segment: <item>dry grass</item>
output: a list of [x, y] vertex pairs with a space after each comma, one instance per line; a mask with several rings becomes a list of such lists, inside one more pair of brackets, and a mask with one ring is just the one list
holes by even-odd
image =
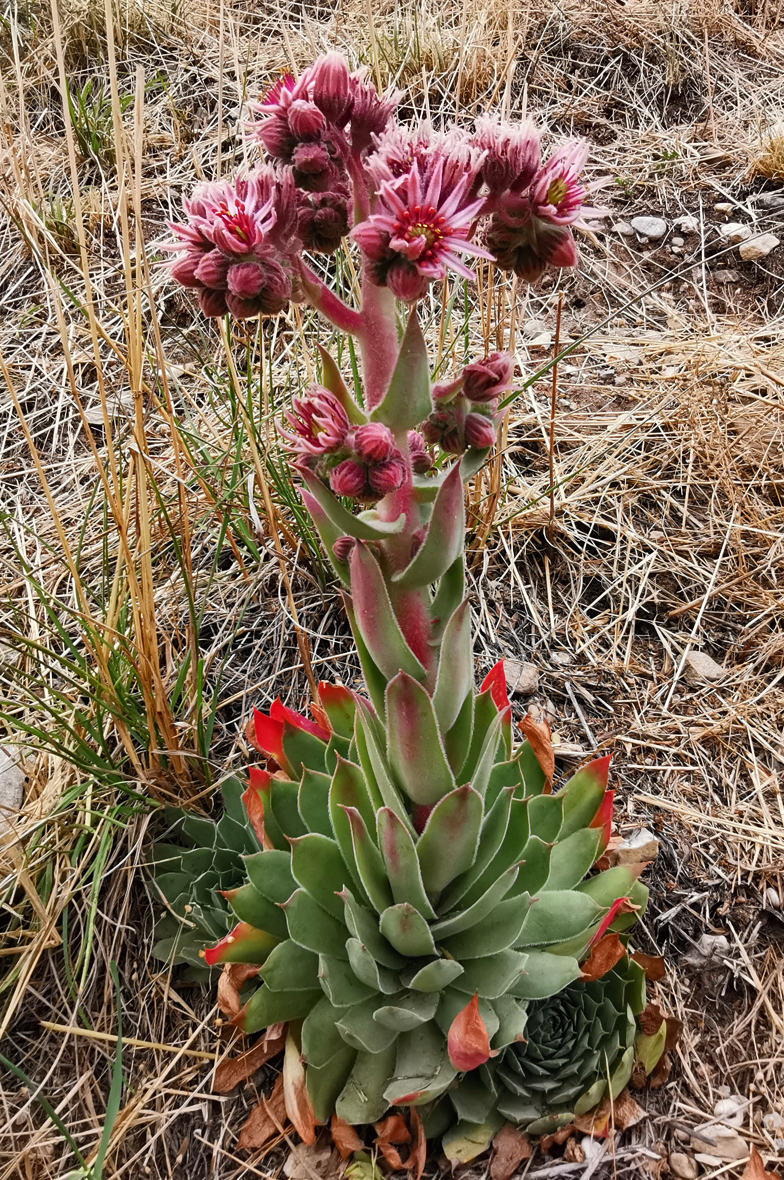
[[[273, 417], [283, 398], [312, 372], [316, 322], [297, 312], [222, 342], [154, 265], [155, 243], [193, 177], [229, 171], [242, 160], [241, 105], [279, 71], [335, 44], [402, 88], [410, 114], [466, 118], [487, 104], [537, 115], [557, 137], [579, 131], [595, 141], [594, 174], [610, 173], [612, 221], [642, 213], [697, 216], [700, 232], [682, 247], [643, 247], [610, 231], [584, 244], [581, 270], [526, 292], [483, 270], [466, 325], [459, 294], [447, 323], [440, 320], [455, 288], [434, 292], [427, 316], [445, 370], [488, 346], [511, 347], [526, 378], [552, 355], [529, 340], [554, 328], [556, 298], [564, 294], [562, 342], [575, 346], [560, 368], [555, 436], [556, 528], [547, 532], [549, 391], [545, 374], [513, 403], [502, 457], [471, 488], [477, 655], [483, 667], [503, 653], [540, 667], [539, 703], [554, 713], [564, 756], [613, 747], [623, 830], [652, 824], [661, 842], [644, 936], [673, 966], [663, 994], [687, 1028], [672, 1077], [614, 1164], [617, 1174], [658, 1168], [650, 1151], [711, 1116], [723, 1086], [749, 1100], [743, 1134], [771, 1161], [776, 1151], [761, 1116], [784, 1111], [782, 934], [784, 847], [784, 634], [781, 621], [784, 542], [784, 266], [779, 250], [755, 266], [721, 254], [719, 202], [763, 232], [784, 218], [756, 199], [779, 180], [784, 47], [781, 3], [546, 3], [322, 5], [126, 0], [68, 2], [56, 22], [45, 4], [9, 5], [0, 28], [2, 360], [2, 688], [5, 741], [21, 746], [27, 777], [25, 804], [3, 846], [2, 1051], [31, 1081], [4, 1075], [0, 1178], [62, 1177], [75, 1160], [39, 1101], [43, 1096], [89, 1163], [105, 1134], [104, 1178], [277, 1176], [282, 1154], [240, 1160], [235, 1135], [264, 1078], [229, 1099], [210, 1093], [210, 1056], [226, 1051], [210, 993], [172, 976], [150, 957], [152, 914], [143, 883], [145, 841], [158, 803], [181, 798], [208, 809], [216, 780], [245, 760], [240, 723], [254, 700], [302, 700], [312, 671], [357, 675], [344, 624], [286, 485], [268, 464]], [[121, 976], [124, 1089], [116, 1115], [108, 1102], [117, 1016], [110, 962]], [[727, 935], [729, 951], [714, 970], [683, 963], [703, 933]], [[706, 650], [726, 669], [718, 683], [694, 683], [687, 655]], [[74, 131], [62, 117], [61, 77], [87, 113]]]

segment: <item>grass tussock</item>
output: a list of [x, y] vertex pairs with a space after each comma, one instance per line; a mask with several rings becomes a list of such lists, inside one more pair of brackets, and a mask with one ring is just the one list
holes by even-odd
[[[476, 647], [488, 667], [500, 653], [539, 667], [537, 704], [554, 716], [562, 768], [595, 748], [613, 749], [624, 832], [648, 823], [662, 842], [645, 938], [674, 965], [665, 998], [687, 1025], [674, 1079], [651, 1100], [652, 1120], [635, 1128], [626, 1168], [636, 1173], [677, 1126], [709, 1119], [723, 1088], [756, 1095], [742, 1132], [771, 1161], [773, 1146], [761, 1116], [781, 1108], [781, 903], [784, 635], [782, 628], [784, 345], [781, 254], [744, 264], [720, 236], [727, 218], [777, 233], [781, 215], [758, 200], [780, 191], [784, 45], [779, 2], [654, 3], [594, 4], [477, 5], [244, 3], [239, 0], [80, 0], [80, 4], [8, 4], [0, 16], [0, 374], [0, 738], [25, 771], [24, 794], [0, 827], [0, 1021], [5, 1127], [0, 1133], [0, 1177], [217, 1175], [243, 1174], [234, 1144], [257, 1084], [226, 1100], [210, 1093], [211, 1061], [227, 1052], [210, 992], [190, 985], [150, 958], [154, 909], [144, 885], [147, 840], [171, 802], [210, 811], [219, 779], [247, 762], [242, 729], [250, 708], [277, 695], [297, 707], [320, 675], [351, 681], [358, 671], [319, 550], [277, 453], [273, 422], [290, 394], [319, 373], [315, 341], [330, 344], [348, 380], [354, 361], [305, 310], [221, 333], [168, 284], [157, 247], [195, 177], [222, 175], [249, 158], [239, 130], [246, 106], [278, 74], [333, 46], [404, 92], [407, 112], [440, 123], [490, 107], [543, 122], [550, 142], [579, 132], [593, 141], [592, 177], [608, 176], [606, 233], [583, 239], [581, 268], [524, 291], [483, 265], [474, 289], [451, 281], [431, 293], [423, 318], [442, 374], [496, 346], [515, 352], [521, 379], [496, 459], [470, 489]], [[685, 243], [641, 245], [609, 228], [638, 214], [695, 217], [699, 228]], [[723, 932], [731, 949], [717, 971], [677, 968], [705, 932]], [[559, 296], [563, 309], [551, 484], [548, 448], [552, 339]], [[725, 671], [716, 683], [695, 678], [689, 655], [708, 651]], [[335, 258], [335, 280], [350, 293], [356, 264], [348, 251]], [[279, 1156], [248, 1165], [274, 1175]]]

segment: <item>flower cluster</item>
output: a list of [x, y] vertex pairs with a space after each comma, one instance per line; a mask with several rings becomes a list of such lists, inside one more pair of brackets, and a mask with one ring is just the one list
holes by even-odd
[[514, 361], [507, 353], [495, 352], [465, 367], [459, 377], [452, 381], [436, 385], [432, 391], [434, 410], [421, 427], [426, 441], [439, 447], [448, 454], [460, 454], [468, 447], [486, 449], [493, 446], [495, 440], [497, 407], [499, 395], [510, 388]]
[[294, 293], [290, 257], [296, 242], [296, 213], [291, 182], [278, 176], [269, 167], [261, 167], [236, 178], [234, 182], [205, 182], [197, 186], [192, 195], [184, 204], [186, 224], [168, 223], [176, 241], [165, 244], [163, 248], [179, 255], [170, 265], [170, 274], [182, 285], [196, 290], [202, 310], [208, 317], [217, 317], [229, 312], [237, 318], [280, 313]]
[[410, 461], [400, 450], [390, 429], [381, 423], [368, 423], [352, 426], [338, 398], [323, 387], [313, 385], [304, 396], [292, 398], [292, 409], [284, 414], [290, 430], [280, 430], [288, 451], [295, 456], [296, 465], [314, 472], [319, 478], [327, 480], [336, 494], [365, 502], [373, 502], [400, 488], [410, 475], [410, 469], [419, 472], [429, 470], [432, 462], [421, 436], [412, 431], [409, 436]]
[[394, 97], [382, 99], [367, 78], [366, 69], [350, 74], [345, 61], [334, 52], [321, 57], [296, 80], [290, 74], [280, 78], [260, 103], [250, 104], [254, 118], [246, 127], [249, 138], [261, 144], [267, 152], [291, 177], [295, 185], [300, 237], [305, 249], [325, 253], [333, 252], [348, 232], [351, 197], [350, 178], [359, 166], [360, 155], [371, 145], [372, 139], [383, 131], [397, 103]]

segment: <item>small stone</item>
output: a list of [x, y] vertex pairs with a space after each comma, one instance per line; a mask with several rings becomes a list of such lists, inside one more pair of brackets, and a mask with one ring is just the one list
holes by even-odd
[[737, 283], [741, 281], [740, 273], [733, 269], [723, 269], [714, 272], [713, 277], [719, 283], [728, 285]]
[[613, 850], [609, 855], [610, 865], [632, 864], [653, 861], [658, 853], [659, 843], [655, 836], [646, 828], [642, 828], [625, 837]]
[[760, 196], [758, 200], [758, 205], [762, 208], [775, 211], [784, 210], [784, 193], [767, 193]]
[[674, 1137], [681, 1143], [689, 1144], [690, 1140], [690, 1136], [688, 1132], [680, 1128], [674, 1128]]
[[692, 1136], [692, 1147], [695, 1153], [704, 1151], [724, 1162], [748, 1159], [749, 1151], [748, 1146], [744, 1139], [739, 1136], [736, 1130], [723, 1124], [708, 1124], [694, 1128], [712, 1141], [712, 1145], [706, 1145], [704, 1140]]
[[749, 1103], [736, 1096], [728, 1096], [720, 1099], [716, 1102], [713, 1112], [715, 1117], [721, 1120], [726, 1126], [739, 1127], [743, 1125], [745, 1109]]
[[25, 773], [20, 764], [16, 750], [0, 747], [0, 843], [5, 832], [12, 831], [24, 800]]
[[735, 206], [732, 202], [718, 202], [713, 207], [715, 212], [722, 214], [726, 214], [730, 213], [734, 210]]
[[780, 245], [780, 239], [773, 234], [767, 233], [747, 241], [742, 242], [739, 248], [739, 254], [744, 261], [754, 260], [765, 257]]
[[604, 1155], [606, 1151], [606, 1146], [600, 1141], [590, 1136], [586, 1135], [581, 1139], [580, 1144], [585, 1156], [585, 1160], [588, 1162], [595, 1158], [601, 1159]]
[[724, 935], [703, 934], [693, 948], [684, 956], [684, 960], [693, 967], [702, 968], [720, 968], [724, 966], [724, 960], [730, 958], [730, 948], [728, 938]]
[[[564, 375], [571, 376], [577, 375], [580, 371], [578, 366], [570, 364], [564, 364], [559, 367], [559, 372]], [[565, 405], [567, 403], [563, 402], [561, 403]]]
[[769, 1112], [763, 1116], [762, 1123], [766, 1130], [773, 1134], [777, 1132], [784, 1131], [784, 1116], [776, 1112]]
[[675, 247], [682, 247], [684, 244], [684, 238], [679, 236], [674, 236], [671, 240], [671, 244]]
[[524, 326], [522, 332], [524, 339], [531, 340], [547, 332], [548, 328], [547, 324], [541, 320], [534, 319], [527, 322]]
[[[781, 907], [781, 899], [777, 890], [772, 887], [768, 887], [765, 892], [765, 899], [768, 905], [772, 908], [777, 909]], [[782, 1126], [784, 1126], [784, 1119], [782, 1122]]]
[[681, 1180], [695, 1180], [698, 1175], [698, 1168], [694, 1159], [685, 1153], [681, 1152], [671, 1152], [669, 1155], [669, 1163], [672, 1173]]
[[634, 236], [634, 229], [627, 221], [619, 221], [612, 226], [612, 230], [622, 236], [627, 237]]
[[741, 223], [735, 222], [730, 222], [718, 227], [718, 232], [723, 240], [736, 244], [746, 240], [752, 235], [752, 231], [750, 227]]
[[723, 1162], [720, 1157], [709, 1154], [706, 1152], [696, 1152], [694, 1157], [703, 1167], [708, 1172], [721, 1168]]
[[716, 683], [722, 680], [727, 674], [727, 670], [717, 663], [706, 653], [698, 651], [688, 653], [685, 666], [685, 678], [688, 683], [695, 685], [704, 682]]
[[667, 231], [667, 223], [663, 219], [654, 217], [643, 216], [632, 219], [631, 226], [636, 233], [649, 239], [657, 240], [663, 237]]
[[673, 223], [675, 229], [679, 230], [682, 234], [690, 234], [698, 232], [700, 224], [698, 219], [692, 215], [685, 215], [675, 219]]
[[516, 693], [522, 696], [529, 696], [537, 691], [539, 683], [539, 672], [535, 664], [522, 662], [508, 658], [503, 661], [508, 693], [512, 695]]
[[627, 377], [623, 374], [615, 376], [613, 383], [616, 386], [624, 386], [627, 382]]
[[571, 653], [564, 651], [556, 651], [551, 654], [551, 659], [553, 663], [560, 667], [566, 667], [571, 663], [572, 659]]

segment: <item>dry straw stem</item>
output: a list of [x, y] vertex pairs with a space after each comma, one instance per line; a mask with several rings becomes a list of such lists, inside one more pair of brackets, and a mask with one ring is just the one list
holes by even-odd
[[[518, 118], [528, 109], [557, 139], [583, 132], [595, 143], [590, 175], [609, 174], [607, 231], [581, 241], [581, 270], [528, 289], [482, 264], [474, 290], [448, 281], [420, 309], [442, 377], [493, 347], [514, 352], [523, 382], [553, 356], [532, 341], [553, 330], [561, 294], [563, 347], [594, 331], [559, 364], [552, 479], [548, 470], [549, 374], [519, 392], [492, 463], [470, 488], [475, 648], [483, 671], [501, 654], [538, 665], [538, 706], [550, 711], [562, 755], [612, 748], [623, 835], [647, 823], [662, 843], [643, 948], [678, 965], [704, 934], [725, 933], [730, 948], [719, 967], [672, 972], [663, 1000], [687, 1025], [671, 1084], [647, 1099], [653, 1118], [635, 1128], [617, 1171], [637, 1175], [660, 1135], [711, 1119], [721, 1085], [751, 1098], [741, 1133], [772, 1162], [760, 1116], [782, 1106], [784, 978], [780, 949], [783, 837], [784, 634], [782, 627], [784, 364], [781, 257], [775, 252], [757, 266], [715, 255], [721, 201], [756, 232], [781, 232], [755, 196], [776, 186], [775, 117], [783, 102], [781, 4], [656, 3], [598, 4], [372, 4], [372, 43], [366, 0], [323, 6], [87, 1], [15, 11], [0, 29], [2, 355], [7, 396], [3, 401], [0, 650], [4, 739], [19, 744], [29, 782], [0, 877], [5, 927], [0, 957], [5, 1053], [35, 1085], [1, 1085], [0, 1177], [61, 1176], [74, 1163], [33, 1097], [39, 1086], [88, 1158], [102, 1137], [116, 1025], [107, 964], [118, 962], [123, 989], [125, 1091], [103, 1177], [278, 1175], [281, 1149], [246, 1164], [235, 1148], [238, 1129], [272, 1072], [227, 1098], [210, 1094], [211, 993], [174, 976], [150, 957], [153, 912], [143, 884], [150, 797], [210, 809], [216, 780], [247, 763], [241, 731], [251, 706], [276, 696], [301, 708], [319, 675], [354, 684], [359, 673], [344, 622], [276, 461], [273, 421], [288, 396], [314, 375], [315, 339], [328, 339], [306, 308], [222, 339], [165, 280], [156, 247], [195, 177], [228, 173], [250, 156], [237, 132], [245, 107], [277, 74], [334, 45], [407, 92], [407, 113], [466, 120], [490, 103]], [[681, 256], [614, 235], [609, 225], [637, 214], [700, 214], [702, 231]], [[100, 160], [83, 154], [61, 96], [67, 80], [75, 96], [89, 79], [105, 86]], [[726, 669], [722, 681], [699, 682], [687, 656], [703, 649]], [[356, 290], [356, 265], [341, 251], [332, 271], [346, 294]], [[554, 536], [544, 544], [551, 487], [557, 512]]]

